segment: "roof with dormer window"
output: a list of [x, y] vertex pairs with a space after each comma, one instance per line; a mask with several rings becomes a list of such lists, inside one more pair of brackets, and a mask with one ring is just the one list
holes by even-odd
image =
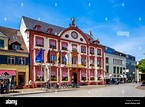
[[[12, 44], [19, 45], [21, 46], [20, 50], [16, 50], [14, 51], [22, 52], [26, 52], [27, 53], [28, 52], [25, 44], [22, 36], [19, 30], [11, 28], [0, 26], [0, 32], [2, 32], [5, 36], [9, 38], [8, 41], [9, 46], [9, 50], [13, 50], [11, 47]], [[15, 37], [18, 39], [14, 39], [14, 35]]]

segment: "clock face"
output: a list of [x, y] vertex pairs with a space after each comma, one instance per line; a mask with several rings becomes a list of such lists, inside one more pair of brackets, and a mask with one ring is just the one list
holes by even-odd
[[78, 36], [76, 32], [72, 32], [72, 34], [71, 34], [74, 39], [75, 37], [75, 40]]

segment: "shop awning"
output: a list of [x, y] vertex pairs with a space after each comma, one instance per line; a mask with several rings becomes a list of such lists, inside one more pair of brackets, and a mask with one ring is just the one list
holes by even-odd
[[16, 71], [14, 70], [0, 70], [0, 75], [4, 73], [6, 73], [10, 75], [15, 76], [16, 75]]

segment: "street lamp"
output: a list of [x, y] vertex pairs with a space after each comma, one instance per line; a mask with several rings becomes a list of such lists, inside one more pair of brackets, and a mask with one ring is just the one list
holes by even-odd
[[109, 75], [110, 79], [110, 84], [111, 82], [112, 74]]
[[49, 77], [50, 87], [51, 89], [51, 66], [49, 66]]
[[107, 83], [106, 78], [107, 80], [106, 71], [104, 71], [104, 72], [104, 79], [105, 85], [106, 87], [106, 81]]

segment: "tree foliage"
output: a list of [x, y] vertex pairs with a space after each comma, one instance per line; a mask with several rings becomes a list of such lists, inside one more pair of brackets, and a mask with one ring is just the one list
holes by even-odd
[[139, 61], [139, 64], [136, 64], [135, 67], [141, 71], [143, 73], [145, 73], [145, 59], [143, 59]]

